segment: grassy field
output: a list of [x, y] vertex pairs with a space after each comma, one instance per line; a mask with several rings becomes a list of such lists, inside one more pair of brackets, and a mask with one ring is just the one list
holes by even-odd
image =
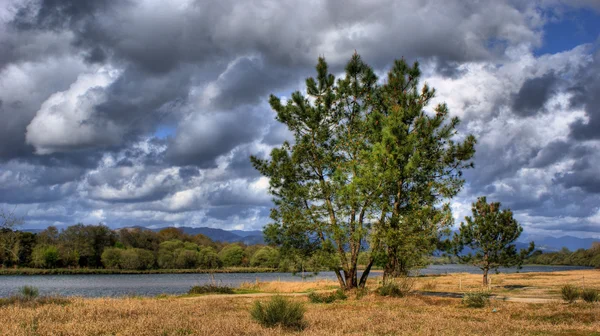
[[[563, 285], [570, 284], [579, 287], [586, 287], [600, 289], [600, 270], [578, 270], [574, 271], [541, 272], [500, 274], [491, 274], [491, 289], [493, 293], [501, 296], [560, 299], [560, 289]], [[482, 276], [479, 274], [458, 273], [439, 276], [428, 276], [415, 278], [415, 289], [424, 291], [441, 292], [465, 292], [482, 289]]]
[[[304, 294], [297, 294], [289, 299], [304, 302], [307, 308], [306, 316], [307, 328], [301, 332], [263, 328], [249, 317], [249, 309], [255, 300], [269, 300], [265, 293], [221, 296], [216, 295], [149, 298], [88, 299], [72, 298], [68, 304], [8, 305], [0, 308], [0, 335], [274, 335], [291, 334], [314, 335], [600, 335], [600, 304], [575, 303], [570, 305], [555, 299], [552, 303], [536, 304], [492, 300], [490, 306], [478, 309], [464, 307], [459, 299], [413, 295], [403, 298], [380, 297], [372, 292], [358, 300], [350, 293], [348, 300], [327, 304], [310, 304]], [[539, 288], [538, 292], [514, 291], [510, 295], [539, 293], [548, 298], [556, 297], [555, 289], [566, 283], [577, 283], [583, 276], [588, 287], [600, 288], [600, 271], [573, 271], [552, 273], [529, 273], [495, 276], [492, 281], [498, 281], [494, 291], [505, 291], [502, 286], [521, 286]], [[462, 275], [417, 278], [414, 287], [418, 290], [449, 292], [458, 292], [458, 279], [462, 279], [463, 291], [479, 289], [480, 276]], [[335, 283], [328, 281], [297, 283], [280, 282], [266, 283], [249, 283], [242, 286], [248, 290], [267, 292], [294, 293], [333, 288]], [[371, 289], [376, 288], [378, 280], [374, 279], [368, 284]]]

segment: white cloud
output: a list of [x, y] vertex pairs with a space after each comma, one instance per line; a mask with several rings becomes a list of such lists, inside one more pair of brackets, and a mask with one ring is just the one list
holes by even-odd
[[100, 68], [96, 72], [79, 75], [76, 81], [65, 91], [54, 93], [44, 102], [27, 128], [26, 141], [35, 147], [37, 154], [49, 154], [83, 148], [115, 144], [120, 142], [123, 130], [108, 119], [102, 119], [96, 109], [96, 105], [104, 102], [106, 98], [104, 89], [118, 77], [118, 71], [108, 68]]

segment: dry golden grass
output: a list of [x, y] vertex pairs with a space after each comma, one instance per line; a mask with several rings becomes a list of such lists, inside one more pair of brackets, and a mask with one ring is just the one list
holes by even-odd
[[[493, 301], [492, 306], [482, 309], [465, 309], [457, 299], [437, 298], [415, 296], [399, 299], [379, 297], [371, 294], [358, 301], [353, 299], [332, 304], [308, 304], [305, 297], [295, 297], [290, 299], [305, 301], [307, 306], [306, 320], [309, 326], [299, 334], [312, 335], [600, 335], [600, 306], [584, 304], [530, 304]], [[141, 299], [128, 298], [116, 299], [73, 299], [70, 305], [46, 305], [33, 308], [16, 306], [0, 308], [0, 335], [28, 335], [278, 335], [292, 333], [281, 329], [266, 329], [251, 320], [248, 310], [255, 298], [227, 296], [223, 297], [170, 298], [162, 299], [151, 298]]]
[[[277, 329], [265, 329], [250, 319], [249, 309], [253, 301], [270, 299], [260, 294], [186, 297], [93, 299], [73, 298], [67, 305], [49, 304], [32, 306], [19, 304], [0, 307], [0, 335], [235, 335], [277, 335], [288, 334], [323, 335], [600, 335], [600, 304], [568, 304], [557, 301], [541, 304], [491, 301], [491, 306], [481, 309], [470, 309], [463, 306], [460, 299], [431, 297], [415, 295], [404, 298], [381, 297], [370, 294], [357, 301], [351, 292], [348, 300], [329, 304], [310, 304], [305, 296], [294, 296], [289, 299], [305, 302], [307, 307], [306, 320], [309, 326], [300, 333]], [[586, 287], [600, 288], [600, 270], [545, 273], [532, 273], [493, 275], [493, 292], [523, 297], [540, 295], [555, 298], [560, 287], [565, 283], [580, 284], [585, 277]], [[480, 289], [481, 275], [455, 274], [442, 276], [416, 278], [416, 289], [435, 291], [459, 292], [457, 279], [462, 279], [463, 291]], [[245, 286], [265, 292], [291, 293], [330, 289], [337, 284], [333, 281], [291, 282], [252, 283]], [[369, 288], [376, 289], [379, 279], [369, 280]]]
[[329, 280], [319, 280], [315, 281], [295, 282], [278, 281], [270, 282], [250, 282], [241, 284], [239, 288], [269, 293], [303, 293], [315, 290], [324, 290], [335, 289], [339, 286], [337, 282]]
[[[491, 274], [491, 289], [493, 293], [506, 296], [537, 298], [560, 299], [560, 289], [563, 285], [570, 284], [580, 287], [600, 289], [600, 270], [579, 270], [577, 271], [563, 271], [543, 273], [523, 273], [501, 274]], [[481, 274], [473, 274], [459, 273], [445, 275], [420, 277], [416, 278], [416, 289], [426, 291], [448, 292], [463, 292], [475, 290], [480, 290], [482, 287], [482, 278]], [[462, 291], [459, 287], [462, 285]]]

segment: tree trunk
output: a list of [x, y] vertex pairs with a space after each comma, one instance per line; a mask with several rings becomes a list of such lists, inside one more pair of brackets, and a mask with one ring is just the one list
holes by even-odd
[[356, 265], [353, 265], [347, 273], [345, 270], [345, 289], [348, 290], [352, 289], [357, 287], [357, 274]]
[[337, 278], [340, 285], [340, 288], [345, 288], [346, 286], [344, 279], [341, 274], [339, 269], [335, 269], [334, 272], [335, 273]]
[[489, 270], [486, 268], [484, 269], [483, 270], [483, 286], [487, 286], [488, 284], [488, 274]]
[[366, 284], [367, 279], [369, 275], [370, 270], [374, 262], [374, 258], [370, 258], [369, 262], [366, 267], [361, 276], [360, 282], [358, 286], [360, 287], [358, 288], [364, 288]]

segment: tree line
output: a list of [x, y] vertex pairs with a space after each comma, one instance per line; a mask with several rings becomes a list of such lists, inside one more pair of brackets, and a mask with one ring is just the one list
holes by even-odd
[[539, 250], [534, 252], [526, 261], [527, 263], [545, 265], [564, 265], [583, 266], [600, 268], [600, 242], [594, 242], [589, 249], [584, 249], [582, 248], [575, 251], [571, 251], [566, 247], [557, 252], [543, 253]]
[[38, 233], [20, 231], [6, 225], [0, 229], [0, 266], [5, 267], [63, 268], [100, 268], [138, 270], [161, 269], [215, 269], [223, 267], [251, 267], [292, 269], [296, 266], [294, 260], [282, 260], [277, 248], [261, 245], [245, 245], [241, 243], [228, 244], [216, 242], [201, 234], [189, 235], [176, 228], [166, 228], [157, 232], [147, 229], [131, 228], [112, 230], [104, 225], [89, 225], [77, 224], [61, 230], [51, 226]]

